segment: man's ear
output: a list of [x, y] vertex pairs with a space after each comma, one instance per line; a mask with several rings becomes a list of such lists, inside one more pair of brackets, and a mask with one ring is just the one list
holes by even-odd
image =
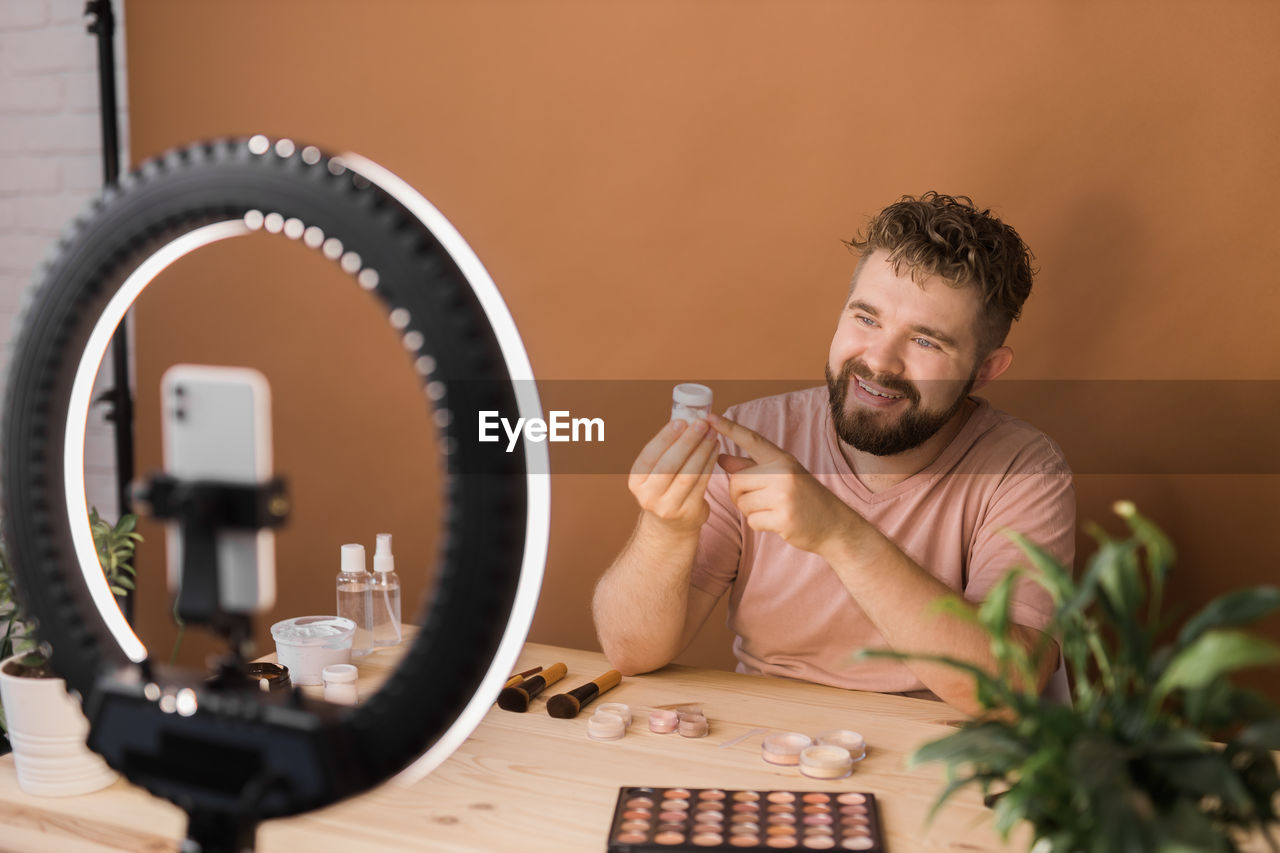
[[1004, 373], [1011, 365], [1013, 358], [1013, 351], [1008, 346], [1002, 346], [990, 352], [979, 366], [975, 380], [974, 390], [978, 390]]

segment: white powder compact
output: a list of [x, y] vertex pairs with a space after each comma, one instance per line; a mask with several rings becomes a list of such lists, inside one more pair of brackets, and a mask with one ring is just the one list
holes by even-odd
[[323, 681], [322, 672], [327, 665], [350, 663], [352, 642], [356, 626], [352, 620], [336, 616], [303, 616], [278, 622], [271, 626], [271, 634], [276, 643], [277, 661], [288, 669], [292, 683], [296, 685], [321, 685]]

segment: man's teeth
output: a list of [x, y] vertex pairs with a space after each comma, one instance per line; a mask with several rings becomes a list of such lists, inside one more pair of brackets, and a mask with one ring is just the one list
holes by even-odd
[[894, 395], [881, 392], [871, 388], [859, 379], [858, 383], [864, 390], [873, 395], [890, 399], [899, 399], [903, 395]]

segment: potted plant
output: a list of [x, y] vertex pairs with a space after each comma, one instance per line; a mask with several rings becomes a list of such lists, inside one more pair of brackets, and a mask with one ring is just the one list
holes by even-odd
[[[1280, 607], [1280, 589], [1262, 586], [1229, 593], [1204, 606], [1175, 632], [1161, 610], [1163, 589], [1176, 557], [1171, 541], [1127, 501], [1114, 506], [1129, 528], [1129, 537], [1116, 540], [1095, 526], [1090, 532], [1099, 544], [1077, 584], [1069, 570], [1031, 542], [1013, 534], [1037, 573], [1029, 574], [1052, 594], [1056, 610], [1049, 632], [1057, 636], [1073, 682], [1073, 705], [1057, 703], [1035, 692], [1034, 658], [1008, 637], [1010, 593], [1020, 573], [1008, 574], [975, 613], [953, 601], [941, 605], [949, 613], [978, 622], [988, 633], [999, 671], [995, 677], [965, 662], [941, 656], [928, 658], [971, 672], [984, 713], [961, 724], [956, 732], [918, 748], [911, 763], [945, 762], [949, 779], [933, 811], [961, 788], [978, 785], [994, 809], [996, 825], [1005, 838], [1022, 820], [1031, 823], [1036, 851], [1232, 851], [1244, 838], [1262, 836], [1275, 851], [1276, 801], [1280, 780], [1272, 750], [1280, 749], [1280, 709], [1258, 693], [1233, 685], [1227, 676], [1235, 670], [1280, 662], [1280, 646], [1239, 629]], [[875, 651], [865, 655], [906, 658], [912, 655]]]
[[[0, 680], [0, 730], [14, 749], [20, 787], [29, 793], [67, 795], [91, 791], [111, 783], [117, 777], [100, 759], [83, 745], [88, 727], [77, 701], [68, 695], [65, 683], [51, 671], [14, 595], [13, 580], [3, 541], [0, 533]], [[136, 517], [128, 514], [113, 526], [92, 510], [89, 519], [99, 559], [111, 589], [119, 597], [125, 597], [134, 587], [133, 552], [141, 537], [135, 530]]]

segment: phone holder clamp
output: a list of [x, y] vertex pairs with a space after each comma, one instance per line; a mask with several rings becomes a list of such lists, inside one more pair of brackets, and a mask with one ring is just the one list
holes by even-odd
[[228, 612], [222, 605], [217, 540], [218, 533], [232, 531], [252, 531], [283, 526], [288, 517], [290, 505], [285, 478], [277, 477], [260, 484], [244, 484], [213, 481], [186, 481], [158, 473], [133, 491], [135, 500], [155, 518], [177, 522], [182, 535], [182, 552], [179, 558], [180, 580], [177, 603], [177, 615], [187, 622], [206, 625], [233, 640], [233, 648], [247, 638], [249, 613]]

